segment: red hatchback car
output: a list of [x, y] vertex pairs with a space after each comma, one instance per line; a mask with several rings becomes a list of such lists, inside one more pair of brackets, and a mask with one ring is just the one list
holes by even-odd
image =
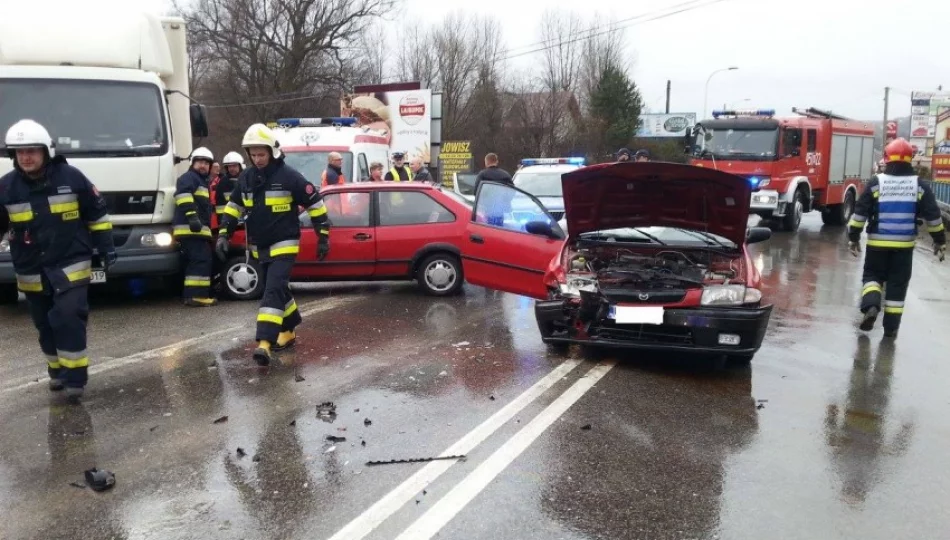
[[[301, 211], [301, 233], [300, 252], [291, 276], [293, 282], [399, 280], [417, 280], [422, 288], [431, 295], [444, 296], [458, 293], [464, 282], [460, 253], [466, 226], [472, 213], [471, 203], [453, 192], [423, 183], [411, 182], [355, 183], [325, 187], [321, 191], [332, 224], [330, 235], [331, 252], [324, 261], [316, 261], [316, 239], [308, 216]], [[245, 231], [240, 229], [233, 234], [231, 255], [220, 271], [221, 290], [230, 298], [241, 300], [258, 299], [264, 291], [258, 263], [245, 252]]]
[[769, 228], [747, 228], [751, 188], [745, 179], [719, 171], [679, 164], [630, 162], [590, 166], [562, 175], [567, 235], [533, 196], [510, 186], [483, 182], [476, 196], [474, 218], [468, 225], [466, 243], [461, 249], [466, 280], [474, 284], [536, 298], [535, 312], [542, 339], [549, 344], [579, 343], [614, 347], [706, 353], [747, 362], [761, 346], [773, 306], [763, 304], [759, 277], [745, 246], [771, 238]]

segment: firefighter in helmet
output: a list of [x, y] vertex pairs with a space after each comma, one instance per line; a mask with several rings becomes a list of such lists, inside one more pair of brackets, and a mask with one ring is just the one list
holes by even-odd
[[224, 212], [224, 217], [216, 248], [219, 258], [226, 259], [229, 247], [229, 241], [239, 218], [246, 215], [245, 227], [248, 245], [252, 255], [260, 261], [265, 288], [257, 316], [256, 339], [259, 344], [253, 354], [254, 360], [261, 366], [269, 365], [273, 359], [272, 352], [291, 347], [296, 341], [295, 328], [303, 321], [289, 287], [290, 274], [300, 247], [300, 225], [297, 208], [301, 206], [306, 209], [317, 236], [317, 259], [323, 261], [329, 252], [329, 222], [327, 212], [318, 189], [293, 168], [286, 164], [274, 133], [263, 124], [254, 124], [245, 133], [242, 144], [252, 164], [241, 174]]
[[240, 153], [232, 151], [226, 154], [222, 161], [222, 172], [216, 184], [212, 185], [212, 189], [214, 200], [212, 201], [215, 209], [216, 220], [214, 229], [220, 227], [224, 211], [239, 176], [244, 169], [245, 165], [243, 157]]
[[78, 403], [88, 379], [87, 324], [89, 311], [88, 290], [92, 275], [93, 247], [97, 250], [106, 272], [116, 261], [111, 222], [106, 203], [96, 188], [81, 171], [68, 164], [62, 156], [56, 154], [51, 136], [43, 126], [32, 120], [22, 120], [11, 126], [5, 137], [5, 150], [14, 163], [14, 170], [0, 177], [0, 237], [10, 231], [10, 248], [18, 289], [25, 294], [34, 324], [39, 332], [40, 346], [47, 359], [50, 391], [65, 391], [69, 402]]
[[191, 157], [191, 168], [177, 180], [175, 195], [176, 208], [173, 223], [174, 236], [180, 243], [185, 266], [183, 295], [185, 305], [193, 307], [205, 307], [215, 305], [216, 301], [211, 295], [211, 277], [213, 265], [211, 221], [212, 213], [212, 205], [210, 200], [209, 179], [213, 156], [209, 149], [202, 147], [193, 150]]
[[882, 308], [882, 296], [884, 313], [883, 326], [886, 337], [896, 338], [904, 308], [904, 302], [912, 272], [912, 263], [917, 234], [917, 216], [922, 218], [934, 242], [933, 252], [942, 263], [946, 253], [946, 235], [940, 210], [929, 184], [918, 179], [911, 164], [914, 154], [912, 146], [904, 139], [898, 138], [888, 144], [884, 149], [885, 171], [870, 178], [856, 204], [849, 226], [849, 249], [856, 258], [861, 253], [860, 236], [866, 225], [868, 237], [863, 276], [863, 289], [860, 309], [863, 315], [859, 328], [863, 331], [871, 331]]

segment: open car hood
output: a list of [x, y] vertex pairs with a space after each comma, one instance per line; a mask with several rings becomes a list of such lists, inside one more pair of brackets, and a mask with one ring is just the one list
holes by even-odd
[[583, 233], [614, 228], [655, 226], [681, 228], [708, 232], [728, 239], [740, 246], [744, 243], [749, 215], [751, 188], [746, 180], [728, 173], [710, 169], [681, 164], [624, 162], [596, 165], [576, 170], [562, 175], [562, 182], [567, 225], [571, 240]]

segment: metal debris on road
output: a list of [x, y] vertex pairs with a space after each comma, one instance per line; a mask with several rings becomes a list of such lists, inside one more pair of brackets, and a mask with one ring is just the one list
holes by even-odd
[[441, 460], [465, 460], [467, 456], [465, 455], [455, 455], [453, 456], [432, 457], [422, 458], [396, 459], [385, 461], [370, 461], [366, 462], [367, 467], [368, 466], [395, 464], [414, 463], [427, 462]]
[[332, 435], [330, 435], [326, 437], [327, 441], [335, 443], [344, 442], [346, 441], [346, 437], [340, 437]]
[[213, 421], [213, 424], [218, 424], [223, 423], [228, 421], [229, 417], [227, 415], [220, 417]]

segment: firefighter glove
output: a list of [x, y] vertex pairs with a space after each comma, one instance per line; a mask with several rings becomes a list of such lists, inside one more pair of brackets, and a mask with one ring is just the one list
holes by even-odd
[[944, 262], [947, 248], [946, 244], [935, 244], [934, 249], [934, 253], [937, 257], [940, 262]]
[[327, 234], [318, 233], [317, 258], [320, 261], [324, 260], [328, 254], [330, 250], [329, 235]]
[[191, 214], [193, 215], [188, 216], [188, 220], [190, 231], [193, 233], [197, 233], [201, 232], [202, 228], [201, 222], [196, 214]]
[[222, 262], [226, 261], [229, 249], [229, 241], [227, 237], [221, 234], [216, 241], [215, 252], [217, 256]]
[[111, 251], [104, 254], [103, 260], [104, 270], [108, 271], [117, 261], [117, 255], [115, 251]]
[[861, 247], [859, 242], [851, 241], [849, 244], [849, 249], [851, 253], [854, 257], [859, 257], [861, 251]]

